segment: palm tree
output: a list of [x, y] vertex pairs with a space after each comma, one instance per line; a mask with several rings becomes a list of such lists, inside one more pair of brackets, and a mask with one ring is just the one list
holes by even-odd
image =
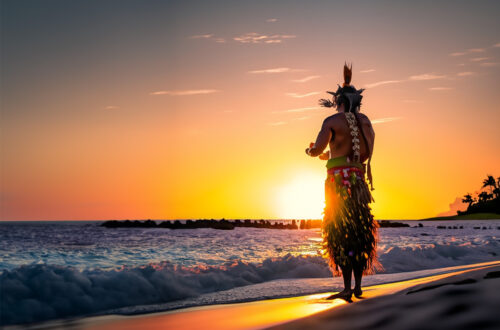
[[497, 186], [495, 190], [494, 188], [494, 192], [496, 196], [496, 198], [499, 198], [500, 200], [500, 177], [498, 177], [497, 180]]
[[492, 193], [494, 188], [497, 188], [497, 184], [493, 176], [491, 175], [487, 175], [487, 178], [483, 180], [483, 184], [482, 188], [486, 188], [486, 187], [490, 186], [490, 193]]
[[484, 191], [482, 192], [478, 195], [480, 202], [487, 202], [485, 201], [489, 200], [492, 195], [487, 193], [487, 192]]
[[495, 196], [496, 199], [497, 197], [497, 200], [500, 196], [500, 187], [498, 187], [494, 189], [493, 192]]
[[468, 203], [468, 208], [466, 209], [469, 209], [472, 204], [474, 201], [474, 200], [470, 194], [469, 193], [463, 196], [465, 197], [462, 200], [463, 203]]

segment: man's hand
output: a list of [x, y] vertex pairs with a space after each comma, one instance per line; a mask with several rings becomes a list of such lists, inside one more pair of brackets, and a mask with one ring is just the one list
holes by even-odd
[[314, 144], [312, 141], [309, 146], [310, 147], [305, 149], [306, 155], [307, 153], [310, 157], [311, 156], [310, 153], [310, 148], [311, 150], [314, 146]]
[[324, 160], [328, 160], [330, 158], [330, 154], [329, 151], [327, 151], [325, 152], [320, 155], [319, 154], [319, 159]]

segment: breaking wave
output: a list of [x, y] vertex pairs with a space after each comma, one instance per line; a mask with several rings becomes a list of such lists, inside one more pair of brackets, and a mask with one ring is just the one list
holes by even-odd
[[[80, 270], [72, 267], [42, 264], [27, 265], [4, 271], [0, 274], [0, 291], [1, 323], [5, 325], [41, 321], [51, 319], [102, 313], [108, 310], [129, 306], [164, 303], [218, 291], [279, 279], [331, 277], [331, 273], [325, 261], [319, 256], [294, 256], [289, 254], [278, 258], [269, 258], [260, 263], [251, 263], [237, 260], [216, 266], [205, 266], [183, 267], [167, 262], [111, 270], [89, 269]], [[392, 273], [453, 266], [499, 259], [500, 251], [499, 240], [494, 236], [480, 242], [418, 245], [404, 247], [392, 246], [381, 246], [378, 252], [386, 273]]]
[[320, 257], [307, 257], [287, 255], [281, 258], [272, 258], [264, 260], [261, 264], [246, 263], [241, 261], [236, 261], [220, 266], [180, 267], [167, 263], [109, 271], [85, 270], [81, 271], [74, 268], [52, 265], [32, 265], [22, 266], [10, 271], [4, 271], [0, 276], [1, 289], [0, 287], [2, 318], [2, 324], [24, 323], [101, 312], [109, 309], [135, 305], [161, 303], [195, 296], [206, 293], [278, 279], [291, 278], [326, 277], [330, 275], [328, 267]]

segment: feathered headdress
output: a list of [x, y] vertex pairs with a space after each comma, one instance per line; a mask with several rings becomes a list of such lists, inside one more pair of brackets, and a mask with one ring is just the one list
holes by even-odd
[[363, 96], [360, 94], [365, 90], [363, 89], [358, 90], [353, 86], [351, 85], [352, 73], [352, 62], [350, 68], [345, 62], [343, 72], [344, 78], [344, 82], [341, 88], [339, 84], [336, 92], [326, 91], [333, 96], [333, 100], [324, 99], [320, 99], [319, 104], [324, 107], [333, 107], [337, 105], [338, 101], [341, 97], [347, 98], [349, 102], [349, 109], [345, 109], [346, 112], [352, 112], [352, 110], [356, 111], [361, 104], [361, 100]]
[[350, 86], [350, 84], [352, 76], [352, 62], [350, 67], [350, 69], [346, 63], [344, 65], [344, 73], [343, 71], [344, 78], [344, 82], [342, 87]]

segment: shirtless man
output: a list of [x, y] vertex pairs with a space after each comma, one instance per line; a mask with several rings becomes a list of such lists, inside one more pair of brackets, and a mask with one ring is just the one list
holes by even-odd
[[[373, 150], [375, 133], [370, 121], [366, 115], [359, 113], [363, 90], [357, 90], [350, 84], [352, 69], [344, 65], [344, 83], [335, 93], [329, 92], [334, 97], [332, 101], [321, 99], [320, 104], [327, 107], [336, 107], [337, 113], [325, 119], [315, 142], [306, 149], [307, 154], [327, 161], [328, 176], [325, 182], [325, 206], [323, 222], [323, 243], [330, 266], [334, 275], [343, 275], [345, 289], [330, 298], [343, 298], [349, 300], [353, 293], [358, 297], [362, 296], [361, 283], [362, 275], [372, 273], [378, 265], [376, 254], [377, 232], [378, 225], [374, 219], [368, 204], [373, 201], [369, 188], [365, 181], [365, 171], [371, 184], [371, 174], [370, 161]], [[351, 290], [351, 278], [353, 271], [355, 279], [355, 289]], [[328, 145], [330, 150], [322, 153]], [[369, 164], [363, 164], [367, 159]]]
[[[322, 126], [315, 143], [311, 142], [310, 146], [308, 154], [313, 157], [319, 156], [322, 160], [344, 156], [348, 156], [352, 151], [352, 144], [350, 130], [344, 113], [346, 109], [343, 103], [335, 109], [339, 112], [324, 119]], [[358, 121], [361, 121], [361, 127], [368, 143], [368, 148], [363, 140], [360, 141], [361, 162], [365, 162], [369, 157], [369, 150], [373, 152], [374, 141], [375, 133], [368, 117], [361, 113], [357, 113]], [[329, 151], [322, 152], [329, 144]]]

